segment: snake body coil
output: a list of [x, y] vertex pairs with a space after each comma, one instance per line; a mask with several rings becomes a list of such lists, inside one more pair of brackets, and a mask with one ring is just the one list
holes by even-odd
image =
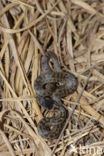
[[[47, 109], [53, 109], [56, 113], [51, 117], [44, 117], [43, 120], [42, 118], [38, 124], [38, 131], [41, 136], [48, 139], [57, 139], [64, 125], [68, 115], [68, 111], [67, 110], [64, 106], [61, 100], [61, 98], [65, 97], [66, 96], [75, 92], [77, 88], [78, 84], [78, 80], [77, 79], [73, 74], [68, 72], [62, 71], [61, 66], [58, 61], [58, 60], [57, 56], [53, 53], [51, 52], [47, 52], [42, 58], [41, 64], [42, 66], [42, 72], [37, 78], [34, 85], [37, 96], [37, 98], [39, 102], [39, 104]], [[53, 71], [49, 65], [49, 61], [52, 61], [53, 67]]]
[[68, 117], [68, 112], [66, 108], [62, 105], [58, 106], [60, 105], [54, 104], [54, 110], [56, 113], [56, 115], [54, 115], [51, 117], [45, 117], [42, 119], [40, 121], [38, 125], [38, 131], [41, 136], [47, 139], [57, 139], [62, 129], [62, 127], [63, 127], [67, 117]]

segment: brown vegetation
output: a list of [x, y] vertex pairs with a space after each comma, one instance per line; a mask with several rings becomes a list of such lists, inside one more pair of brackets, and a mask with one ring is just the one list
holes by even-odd
[[[60, 156], [69, 156], [71, 151], [72, 147], [78, 147], [78, 145], [85, 146], [87, 145], [91, 147], [99, 147], [104, 149], [104, 0], [47, 0], [1, 0], [0, 3], [0, 98], [0, 156], [34, 156], [51, 156], [53, 150], [53, 155]], [[57, 54], [62, 65], [63, 69], [73, 73], [78, 77], [79, 85], [76, 93], [63, 99], [64, 103], [71, 114], [67, 121], [66, 127], [64, 127], [62, 137], [51, 142], [40, 137], [37, 131], [37, 123], [42, 117], [42, 112], [35, 99], [34, 82], [37, 76], [40, 72], [40, 58], [48, 48]], [[77, 153], [72, 154], [77, 156]]]

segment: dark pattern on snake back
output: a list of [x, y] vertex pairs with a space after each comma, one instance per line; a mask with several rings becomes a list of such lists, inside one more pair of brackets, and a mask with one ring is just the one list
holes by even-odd
[[[55, 54], [51, 52], [47, 52], [42, 58], [41, 63], [42, 67], [42, 71], [40, 75], [37, 78], [34, 85], [37, 96], [37, 100], [39, 101], [39, 104], [47, 109], [54, 109], [55, 112], [56, 110], [56, 114], [51, 117], [44, 117], [43, 120], [42, 118], [38, 124], [38, 131], [41, 136], [48, 139], [57, 139], [64, 125], [68, 115], [68, 111], [67, 110], [64, 106], [61, 100], [61, 98], [73, 93], [76, 91], [78, 85], [78, 81], [76, 77], [71, 73], [64, 71], [62, 71], [61, 66], [56, 55]], [[49, 64], [49, 61], [51, 61], [53, 66], [53, 71]]]
[[47, 139], [57, 139], [62, 129], [62, 127], [63, 127], [67, 117], [68, 117], [68, 112], [64, 106], [62, 105], [60, 105], [60, 106], [54, 103], [54, 111], [56, 111], [56, 115], [55, 115], [51, 117], [45, 117], [41, 120], [40, 121], [38, 124], [38, 131], [41, 136]]

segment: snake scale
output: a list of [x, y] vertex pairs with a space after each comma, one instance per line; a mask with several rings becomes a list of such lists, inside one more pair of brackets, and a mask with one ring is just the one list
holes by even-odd
[[[68, 116], [68, 112], [66, 108], [64, 106], [61, 99], [62, 98], [69, 95], [70, 94], [74, 93], [76, 90], [78, 85], [78, 81], [76, 77], [71, 73], [62, 70], [62, 69], [57, 57], [53, 52], [49, 51], [42, 56], [41, 62], [42, 70], [42, 71], [35, 81], [34, 86], [39, 104], [43, 107], [50, 111], [53, 110], [54, 114], [50, 117], [49, 115], [48, 117], [46, 116], [42, 119], [39, 122], [37, 128], [38, 126], [38, 131], [41, 136], [47, 139], [56, 139], [58, 138], [63, 126], [64, 126], [66, 120]], [[51, 63], [51, 64], [48, 63], [52, 62]]]

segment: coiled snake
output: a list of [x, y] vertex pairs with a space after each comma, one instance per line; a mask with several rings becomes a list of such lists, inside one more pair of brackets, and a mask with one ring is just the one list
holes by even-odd
[[[41, 73], [37, 78], [34, 84], [34, 86], [37, 96], [39, 103], [42, 107], [44, 107], [50, 111], [53, 110], [54, 112], [54, 114], [50, 117], [44, 117], [43, 120], [42, 118], [38, 124], [38, 131], [41, 136], [48, 139], [57, 139], [64, 125], [68, 115], [68, 111], [67, 110], [64, 106], [61, 100], [61, 98], [65, 97], [66, 96], [75, 92], [77, 88], [78, 84], [78, 80], [77, 79], [73, 74], [62, 70], [61, 67], [60, 62], [59, 64], [57, 56], [53, 53], [49, 51], [50, 52], [46, 52], [41, 61], [42, 68], [42, 72]], [[49, 62], [50, 61], [53, 67], [53, 70], [51, 66], [50, 68]]]

